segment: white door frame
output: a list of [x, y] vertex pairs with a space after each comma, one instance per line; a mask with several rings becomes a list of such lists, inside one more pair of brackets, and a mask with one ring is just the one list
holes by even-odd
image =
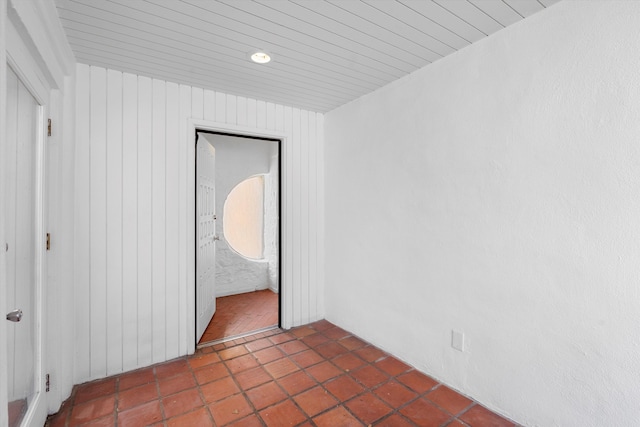
[[[35, 305], [36, 309], [35, 330], [39, 348], [36, 349], [34, 379], [39, 381], [35, 400], [29, 405], [29, 409], [22, 421], [22, 425], [32, 425], [42, 422], [46, 417], [48, 405], [45, 387], [46, 333], [46, 290], [46, 284], [47, 270], [45, 242], [46, 228], [46, 214], [47, 210], [45, 194], [47, 190], [45, 181], [46, 171], [45, 117], [48, 117], [48, 109], [51, 87], [47, 78], [38, 63], [33, 57], [23, 38], [10, 19], [6, 19], [6, 56], [7, 64], [40, 105], [37, 118], [39, 129], [37, 133], [35, 166], [36, 170], [36, 200], [35, 233], [41, 243], [37, 247], [35, 263], [36, 275]], [[3, 279], [0, 294], [3, 299], [6, 292], [6, 284]], [[5, 409], [7, 402], [0, 402]]]
[[[196, 130], [225, 133], [280, 140], [280, 153], [285, 153], [290, 137], [287, 133], [280, 131], [273, 131], [259, 128], [235, 125], [198, 119], [189, 119], [187, 127], [187, 163], [186, 168], [187, 183], [186, 196], [186, 271], [187, 275], [186, 288], [182, 293], [187, 297], [182, 302], [183, 323], [185, 327], [184, 333], [187, 340], [188, 355], [194, 353], [196, 348], [195, 335], [196, 323], [195, 286], [195, 214], [195, 166]], [[290, 291], [290, 284], [287, 277], [281, 272], [286, 271], [286, 257], [280, 256], [280, 298], [282, 302], [287, 301], [286, 297]], [[287, 323], [288, 315], [292, 308], [281, 302], [281, 327], [287, 329], [293, 326]], [[286, 211], [283, 207], [287, 205], [286, 193], [281, 191], [280, 195], [281, 201], [280, 224], [287, 224]], [[287, 240], [286, 235], [286, 227], [281, 226], [280, 253], [285, 253]], [[280, 173], [283, 178], [289, 177], [289, 172], [286, 168], [286, 162], [280, 161], [281, 166]]]

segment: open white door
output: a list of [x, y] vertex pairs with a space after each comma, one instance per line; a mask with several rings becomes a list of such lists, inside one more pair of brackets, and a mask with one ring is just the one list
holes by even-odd
[[6, 158], [0, 159], [1, 171], [6, 174], [6, 204], [1, 208], [5, 210], [6, 242], [2, 242], [2, 250], [6, 252], [7, 260], [6, 295], [2, 295], [11, 311], [2, 314], [8, 322], [7, 329], [7, 342], [0, 344], [6, 347], [8, 359], [7, 378], [0, 379], [7, 384], [9, 427], [43, 425], [46, 415], [42, 362], [43, 358], [42, 303], [42, 252], [44, 242], [42, 220], [43, 205], [42, 190], [42, 161], [43, 156], [41, 107], [15, 73], [7, 66], [7, 143]]
[[205, 138], [197, 138], [196, 145], [196, 238], [197, 245], [196, 262], [196, 342], [199, 342], [214, 314], [216, 309], [215, 292], [215, 267], [216, 259], [215, 255], [216, 229], [215, 190], [215, 149]]

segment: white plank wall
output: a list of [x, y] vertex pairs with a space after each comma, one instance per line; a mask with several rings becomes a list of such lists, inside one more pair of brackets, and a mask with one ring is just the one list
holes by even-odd
[[186, 354], [192, 337], [193, 313], [187, 313], [187, 286], [193, 276], [193, 266], [188, 265], [187, 224], [187, 206], [195, 197], [186, 190], [192, 177], [186, 176], [193, 147], [189, 147], [188, 119], [197, 119], [258, 130], [278, 131], [287, 135], [287, 143], [282, 145], [282, 235], [284, 324], [293, 326], [324, 318], [323, 261], [323, 183], [322, 172], [323, 114], [101, 68], [78, 64], [76, 80], [76, 143], [75, 248], [76, 342], [75, 381], [80, 382], [138, 368]]

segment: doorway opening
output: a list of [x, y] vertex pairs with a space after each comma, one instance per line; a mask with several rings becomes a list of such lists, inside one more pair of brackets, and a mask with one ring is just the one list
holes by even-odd
[[281, 185], [280, 140], [196, 129], [196, 345], [201, 347], [235, 339], [280, 326], [280, 266], [280, 189]]

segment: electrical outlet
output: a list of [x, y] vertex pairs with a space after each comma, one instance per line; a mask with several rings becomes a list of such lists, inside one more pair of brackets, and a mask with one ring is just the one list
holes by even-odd
[[452, 337], [451, 346], [455, 349], [459, 351], [463, 352], [465, 348], [465, 340], [464, 333], [458, 331], [452, 330]]

